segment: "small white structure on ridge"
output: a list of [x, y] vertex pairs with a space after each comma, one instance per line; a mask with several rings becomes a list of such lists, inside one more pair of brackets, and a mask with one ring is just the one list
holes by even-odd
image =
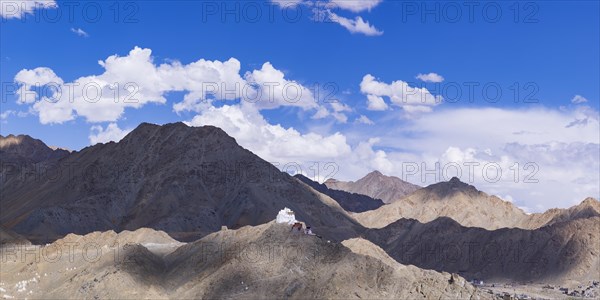
[[282, 223], [293, 224], [297, 222], [295, 218], [295, 215], [293, 211], [286, 207], [282, 210], [280, 210], [276, 218], [276, 223]]

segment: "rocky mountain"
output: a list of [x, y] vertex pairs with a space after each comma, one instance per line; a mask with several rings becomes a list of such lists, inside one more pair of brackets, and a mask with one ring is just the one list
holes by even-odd
[[384, 227], [401, 218], [415, 219], [423, 223], [431, 222], [439, 217], [448, 217], [465, 226], [474, 227], [479, 227], [492, 230], [503, 227], [515, 227], [523, 222], [528, 217], [524, 212], [510, 203], [495, 196], [491, 196], [478, 190], [473, 186], [462, 182], [456, 177], [448, 181], [434, 184], [418, 190], [408, 196], [375, 210], [354, 215], [356, 219], [366, 227], [377, 228]]
[[346, 191], [332, 189], [328, 188], [325, 184], [321, 184], [310, 179], [300, 174], [293, 176], [308, 185], [317, 191], [330, 197], [339, 203], [346, 211], [353, 212], [363, 212], [376, 209], [384, 205], [383, 201], [379, 199], [374, 199], [368, 196], [360, 194], [346, 192]]
[[587, 217], [564, 222], [556, 223], [533, 230], [514, 228], [504, 228], [490, 231], [482, 228], [463, 226], [449, 218], [444, 217], [425, 224], [412, 219], [400, 219], [382, 228], [371, 230], [364, 235], [374, 243], [380, 245], [391, 256], [402, 264], [411, 264], [421, 268], [459, 273], [469, 279], [475, 278], [495, 282], [578, 283], [600, 280], [600, 216]]
[[[551, 282], [598, 280], [600, 204], [591, 198], [570, 209], [554, 209], [542, 214], [527, 215], [510, 203], [484, 193], [456, 178], [420, 189], [405, 197], [373, 210], [350, 215], [344, 208], [361, 209], [378, 202], [369, 197], [333, 190], [302, 178], [292, 177], [240, 146], [222, 130], [213, 126], [191, 127], [177, 123], [161, 126], [143, 123], [118, 143], [99, 144], [49, 160], [38, 160], [44, 167], [40, 175], [35, 167], [16, 184], [2, 182], [0, 193], [0, 241], [31, 240], [37, 244], [51, 242], [49, 246], [28, 246], [47, 255], [71, 245], [86, 246], [79, 252], [88, 255], [90, 246], [102, 253], [97, 259], [83, 258], [76, 263], [63, 260], [7, 264], [0, 267], [0, 288], [19, 298], [43, 295], [56, 298], [221, 298], [270, 296], [280, 298], [360, 298], [477, 298], [483, 296], [460, 277], [441, 272], [460, 273], [470, 279], [529, 282], [536, 279]], [[319, 236], [293, 235], [286, 226], [270, 223], [283, 207], [292, 208], [297, 219], [308, 223]], [[25, 151], [20, 157], [42, 157]], [[185, 245], [179, 241], [197, 241]]]
[[[37, 260], [32, 254], [22, 259], [10, 259], [3, 263], [0, 273], [0, 287], [4, 296], [17, 298], [94, 299], [116, 298], [123, 299], [174, 299], [293, 298], [297, 299], [322, 298], [356, 299], [360, 298], [399, 299], [491, 299], [491, 295], [484, 293], [456, 274], [443, 273], [400, 264], [391, 259], [379, 248], [366, 240], [354, 239], [339, 243], [291, 232], [287, 226], [272, 222], [257, 226], [248, 226], [235, 230], [223, 230], [209, 235], [193, 243], [182, 245], [167, 254], [156, 254], [156, 245], [167, 246], [175, 242], [163, 234], [148, 230], [116, 234], [111, 232], [89, 234], [84, 236], [72, 235], [45, 247], [44, 252], [55, 261]], [[68, 245], [72, 247], [71, 255], [56, 255]], [[85, 248], [101, 249], [86, 256]]]
[[407, 195], [412, 193], [421, 187], [404, 181], [397, 177], [384, 175], [378, 171], [373, 171], [355, 182], [351, 181], [347, 182], [330, 179], [324, 183], [329, 189], [342, 190], [348, 192], [366, 195], [375, 199], [380, 199], [385, 203], [391, 203]]
[[24, 244], [26, 245], [31, 244], [27, 239], [7, 229], [2, 226], [0, 226], [0, 247], [1, 247], [5, 245], [22, 244], [20, 245]]
[[575, 220], [588, 218], [596, 216], [600, 216], [600, 201], [589, 196], [578, 205], [565, 209], [554, 208], [546, 211], [543, 213], [536, 213], [530, 215], [517, 227], [535, 229], [543, 226]]
[[39, 140], [26, 135], [9, 135], [5, 137], [0, 134], [0, 155], [2, 162], [6, 163], [23, 164], [29, 164], [58, 159], [62, 158], [68, 155], [70, 152], [62, 149], [48, 147], [46, 144]]
[[375, 210], [353, 215], [364, 227], [375, 228], [382, 228], [402, 218], [419, 220], [417, 221], [424, 223], [430, 222], [440, 217], [449, 217], [464, 226], [484, 228], [490, 230], [502, 228], [510, 228], [535, 229], [551, 224], [596, 216], [600, 216], [600, 202], [592, 198], [588, 198], [578, 205], [567, 209], [552, 209], [543, 213], [527, 214], [509, 202], [478, 190], [473, 186], [463, 182], [455, 177], [448, 181], [437, 183], [418, 190], [412, 194], [395, 202]]
[[288, 207], [295, 211], [298, 218], [324, 230], [323, 234], [332, 239], [345, 239], [361, 228], [336, 201], [319, 193], [240, 146], [221, 129], [214, 127], [189, 127], [181, 122], [162, 126], [143, 123], [118, 143], [98, 144], [70, 154], [45, 172], [54, 176], [28, 176], [22, 185], [3, 184], [0, 205], [0, 223], [11, 230], [24, 235], [32, 241], [43, 242], [51, 241], [70, 233], [84, 234], [96, 231], [121, 230], [133, 230], [144, 227], [162, 230], [179, 239], [192, 240], [219, 230], [223, 225], [232, 228], [262, 224], [272, 220], [280, 209]]
[[54, 176], [55, 174], [46, 173], [50, 166], [57, 163], [61, 159], [69, 155], [69, 151], [49, 147], [41, 141], [26, 135], [9, 135], [5, 137], [0, 134], [0, 183], [3, 188], [10, 186], [16, 189], [22, 186], [24, 178], [28, 177], [45, 176]]

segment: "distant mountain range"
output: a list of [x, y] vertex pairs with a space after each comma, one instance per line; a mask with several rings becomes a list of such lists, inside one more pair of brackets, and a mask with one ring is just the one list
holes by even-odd
[[348, 212], [363, 212], [376, 209], [384, 205], [383, 201], [379, 199], [374, 199], [366, 195], [351, 193], [345, 191], [332, 189], [328, 188], [325, 184], [321, 184], [310, 179], [302, 175], [299, 174], [294, 176], [295, 177], [319, 192], [328, 196], [335, 200]]
[[462, 182], [457, 177], [445, 182], [440, 182], [418, 190], [413, 193], [375, 211], [366, 212], [354, 217], [367, 227], [384, 227], [401, 218], [412, 218], [424, 223], [432, 221], [439, 217], [448, 217], [453, 219], [465, 226], [472, 226], [493, 229], [504, 227], [511, 227], [521, 222], [526, 216], [524, 212], [508, 202], [480, 191], [473, 186]]
[[380, 199], [386, 204], [391, 203], [403, 197], [412, 193], [421, 187], [402, 180], [400, 178], [392, 176], [387, 176], [378, 171], [373, 171], [355, 182], [351, 181], [347, 182], [341, 181], [334, 179], [329, 179], [324, 183], [328, 188], [332, 189], [345, 191], [351, 193], [366, 195], [375, 199]]
[[513, 227], [527, 229], [535, 229], [558, 222], [597, 216], [600, 215], [600, 206], [597, 200], [590, 198], [586, 199], [581, 205], [566, 209], [553, 209], [543, 213], [529, 215], [509, 202], [478, 190], [473, 186], [462, 182], [456, 177], [446, 182], [440, 182], [418, 190], [411, 194], [392, 203], [375, 210], [369, 211], [354, 215], [357, 220], [366, 227], [373, 228], [379, 228], [384, 227], [402, 218], [410, 218], [425, 223], [430, 222], [440, 217], [447, 217], [452, 219], [464, 226], [484, 228], [490, 230]]
[[[121, 232], [149, 228], [145, 233], [160, 240], [160, 230], [180, 241], [218, 241], [223, 238], [247, 244], [258, 240], [286, 244], [284, 229], [267, 226], [283, 207], [291, 208], [298, 219], [312, 226], [315, 233], [323, 237], [323, 242], [348, 248], [371, 257], [360, 258], [343, 249], [338, 254], [343, 263], [332, 265], [333, 270], [347, 272], [343, 280], [351, 279], [352, 262], [371, 270], [359, 276], [407, 280], [412, 283], [426, 277], [440, 283], [441, 276], [425, 272], [413, 278], [404, 273], [391, 274], [402, 265], [395, 265], [389, 270], [380, 263], [393, 259], [400, 263], [438, 271], [459, 273], [469, 278], [529, 281], [538, 279], [560, 282], [572, 279], [577, 281], [600, 280], [599, 240], [600, 224], [600, 205], [597, 199], [587, 198], [579, 205], [566, 209], [554, 209], [538, 214], [526, 214], [511, 203], [487, 194], [456, 178], [422, 188], [374, 171], [355, 182], [328, 181], [320, 184], [302, 176], [292, 177], [239, 145], [221, 129], [212, 126], [192, 127], [179, 123], [160, 126], [143, 123], [117, 143], [99, 144], [76, 151], [53, 150], [42, 142], [26, 136], [0, 137], [1, 188], [0, 195], [0, 244], [28, 241], [40, 244], [80, 235], [98, 240], [107, 232]], [[229, 282], [251, 278], [252, 267], [236, 260], [230, 265], [213, 265], [199, 271], [208, 278], [215, 272], [223, 272], [212, 281], [203, 281], [198, 277], [189, 282], [169, 272], [192, 273], [202, 243], [191, 243], [181, 246], [163, 260], [138, 247], [140, 264], [129, 274], [146, 283], [166, 280], [170, 286], [164, 289], [183, 289], [174, 295], [189, 297], [200, 295], [204, 297], [234, 296], [224, 289], [235, 289]], [[329, 269], [296, 269], [290, 265], [282, 265], [275, 268], [312, 276], [298, 286], [285, 280], [267, 282], [287, 286], [284, 296], [318, 293], [306, 285], [318, 286], [331, 297], [347, 297], [346, 291], [335, 291], [313, 282], [339, 280]], [[232, 268], [242, 268], [239, 278], [225, 278]], [[457, 294], [428, 290], [435, 298]], [[361, 297], [365, 289], [348, 288]], [[187, 293], [196, 283], [203, 287]], [[473, 290], [458, 291], [473, 296]], [[380, 283], [390, 290], [395, 286]], [[271, 269], [259, 269], [267, 275]], [[320, 252], [324, 244], [316, 244]], [[396, 291], [398, 295], [414, 296]], [[222, 230], [222, 225], [234, 230]]]

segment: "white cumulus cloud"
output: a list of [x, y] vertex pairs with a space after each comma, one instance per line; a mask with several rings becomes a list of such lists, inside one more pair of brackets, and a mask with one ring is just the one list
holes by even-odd
[[415, 77], [418, 79], [422, 81], [427, 82], [439, 83], [444, 81], [444, 77], [436, 73], [430, 73], [426, 74], [419, 74]]
[[364, 115], [362, 115], [356, 119], [355, 122], [361, 124], [372, 125], [376, 124], [366, 116]]
[[[514, 109], [488, 108], [461, 108], [457, 109], [439, 109], [409, 120], [402, 127], [395, 124], [382, 125], [380, 121], [376, 126], [387, 126], [379, 144], [387, 149], [403, 149], [386, 151], [387, 157], [394, 165], [393, 175], [403, 177], [403, 164], [415, 163], [420, 170], [417, 174], [404, 178], [417, 184], [426, 185], [454, 176], [457, 163], [462, 171], [462, 180], [468, 182], [471, 170], [474, 175], [472, 184], [488, 193], [498, 195], [510, 195], [516, 205], [529, 207], [531, 211], [541, 211], [554, 207], [569, 207], [590, 196], [600, 197], [600, 144], [598, 111], [579, 108], [564, 110], [544, 108]], [[429, 174], [423, 169], [435, 169], [436, 162], [440, 164], [437, 175]], [[586, 119], [586, 123], [576, 126], [565, 126], [576, 120]], [[501, 173], [495, 183], [497, 166]], [[447, 166], [446, 177], [442, 177], [444, 166]], [[476, 164], [470, 169], [470, 163]]]
[[[235, 57], [225, 61], [211, 61], [202, 59], [188, 64], [183, 64], [178, 61], [160, 64], [154, 62], [151, 50], [136, 47], [126, 56], [113, 55], [98, 63], [105, 69], [103, 74], [80, 77], [72, 82], [66, 83], [49, 68], [38, 68], [31, 70], [22, 70], [15, 77], [15, 81], [21, 85], [19, 92], [19, 103], [30, 104], [43, 124], [60, 123], [74, 119], [79, 116], [84, 118], [89, 122], [115, 122], [121, 117], [126, 108], [140, 108], [151, 103], [166, 104], [165, 94], [169, 92], [185, 92], [183, 100], [174, 104], [173, 108], [175, 112], [190, 111], [198, 112], [212, 106], [212, 102], [241, 99], [254, 105], [261, 109], [267, 109], [288, 106], [299, 107], [303, 109], [315, 109], [319, 107], [310, 90], [295, 81], [286, 79], [283, 72], [276, 69], [268, 62], [263, 65], [261, 69], [248, 72], [242, 77], [240, 73], [241, 64]], [[47, 85], [46, 92], [38, 94], [36, 90]], [[58, 89], [59, 93], [51, 93]]]
[[268, 62], [263, 64], [260, 70], [255, 70], [246, 73], [244, 77], [248, 84], [255, 87], [255, 89], [247, 89], [248, 93], [242, 93], [245, 101], [254, 103], [261, 108], [276, 108], [282, 106], [295, 106], [307, 109], [315, 108], [318, 106], [312, 92], [307, 88], [295, 81], [286, 79], [283, 72], [274, 68], [271, 63]]
[[91, 145], [99, 143], [106, 143], [111, 141], [118, 142], [130, 132], [131, 132], [131, 129], [124, 130], [119, 128], [116, 123], [110, 123], [104, 129], [102, 126], [96, 125], [91, 127], [91, 131], [89, 137]]
[[58, 7], [55, 0], [0, 0], [0, 17], [7, 19], [14, 18], [19, 19], [28, 14], [33, 14], [34, 9], [43, 9], [56, 8]]
[[442, 100], [442, 96], [434, 96], [425, 88], [411, 87], [408, 83], [401, 80], [395, 81], [389, 84], [384, 82], [379, 81], [370, 74], [364, 76], [360, 86], [362, 93], [367, 96], [369, 110], [385, 110], [387, 105], [382, 97], [384, 96], [389, 98], [392, 104], [403, 108], [407, 113], [424, 112], [431, 111], [431, 107], [440, 104]]
[[368, 105], [367, 109], [369, 110], [380, 111], [387, 110], [388, 106], [385, 101], [382, 97], [370, 94], [368, 94], [367, 97]]
[[330, 3], [334, 5], [334, 7], [355, 12], [361, 12], [366, 10], [369, 11], [378, 5], [383, 1], [381, 0], [331, 0]]
[[[347, 141], [346, 136], [340, 133], [335, 133], [328, 135], [322, 135], [314, 133], [301, 133], [293, 128], [286, 128], [278, 124], [274, 125], [267, 122], [255, 107], [248, 105], [226, 105], [218, 108], [213, 107], [202, 112], [186, 123], [192, 126], [214, 125], [221, 128], [236, 139], [239, 144], [268, 161], [283, 166], [287, 164], [296, 164], [301, 166], [303, 173], [310, 175], [320, 167], [321, 174], [317, 177], [320, 181], [336, 169], [335, 174], [353, 177], [362, 176], [375, 168], [384, 171], [391, 171], [391, 163], [384, 152], [372, 149], [380, 140], [373, 138], [358, 143], [353, 148]], [[331, 168], [325, 169], [326, 165]]]

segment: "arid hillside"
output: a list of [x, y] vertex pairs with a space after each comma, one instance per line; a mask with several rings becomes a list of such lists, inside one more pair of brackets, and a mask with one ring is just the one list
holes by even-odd
[[504, 228], [491, 231], [475, 227], [466, 227], [449, 218], [443, 217], [424, 224], [412, 219], [401, 219], [383, 228], [370, 230], [364, 235], [367, 239], [380, 246], [392, 257], [402, 264], [411, 264], [422, 268], [455, 272], [468, 277], [503, 282], [521, 282], [554, 283], [600, 281], [600, 216], [588, 217], [554, 224], [531, 230], [515, 228]]
[[448, 217], [467, 227], [478, 227], [490, 230], [502, 228], [513, 228], [534, 229], [561, 222], [596, 216], [600, 216], [600, 203], [597, 199], [587, 198], [580, 204], [567, 209], [552, 209], [543, 213], [527, 214], [509, 202], [492, 195], [489, 195], [466, 183], [462, 182], [457, 178], [452, 178], [451, 180], [434, 184], [418, 190], [411, 194], [393, 203], [381, 207], [376, 210], [354, 214], [355, 219], [368, 228], [382, 228], [402, 218], [419, 220], [417, 221], [424, 223], [430, 222], [440, 217]]
[[[79, 236], [71, 235], [43, 248], [34, 245], [30, 252], [39, 251], [55, 261], [44, 259], [37, 263], [31, 255], [23, 259], [8, 260], [0, 271], [0, 286], [6, 296], [18, 298], [111, 298], [130, 299], [151, 298], [155, 299], [244, 298], [331, 298], [350, 299], [367, 298], [390, 299], [485, 299], [491, 296], [477, 289], [455, 274], [423, 270], [413, 266], [404, 266], [392, 260], [370, 242], [358, 239], [337, 243], [311, 236], [290, 232], [288, 226], [272, 222], [258, 226], [248, 226], [235, 230], [224, 230], [209, 235], [198, 241], [167, 251], [159, 251], [177, 244], [165, 234], [147, 229], [118, 234], [107, 232]], [[71, 262], [66, 254], [56, 261], [56, 253], [68, 245], [74, 249]], [[93, 255], [84, 254], [89, 245], [99, 250]]]
[[452, 178], [451, 180], [434, 184], [418, 190], [413, 193], [390, 204], [373, 211], [356, 214], [355, 218], [366, 227], [373, 228], [380, 228], [392, 223], [401, 218], [414, 219], [424, 223], [432, 221], [439, 217], [448, 217], [455, 220], [464, 226], [485, 228], [491, 230], [504, 227], [514, 227], [522, 223], [527, 216], [524, 212], [510, 203], [495, 196], [491, 196], [478, 190], [473, 186], [462, 182], [457, 178]]
[[353, 236], [360, 227], [334, 200], [317, 192], [240, 146], [221, 129], [209, 126], [191, 127], [178, 123], [161, 126], [143, 123], [118, 143], [98, 144], [70, 154], [51, 166], [46, 174], [60, 174], [60, 176], [27, 176], [20, 185], [2, 184], [0, 219], [2, 225], [37, 242], [52, 241], [69, 233], [84, 234], [95, 231], [130, 230], [146, 227], [162, 230], [181, 240], [193, 240], [219, 230], [223, 225], [232, 228], [267, 223], [284, 207], [289, 207], [301, 218], [312, 225], [328, 229], [323, 234], [332, 239], [343, 239]]
[[378, 171], [373, 171], [357, 181], [351, 181], [347, 182], [334, 179], [327, 180], [324, 184], [331, 189], [366, 195], [375, 199], [380, 199], [386, 204], [391, 203], [404, 197], [412, 193], [421, 187], [402, 180], [400, 178], [393, 176], [387, 176]]

